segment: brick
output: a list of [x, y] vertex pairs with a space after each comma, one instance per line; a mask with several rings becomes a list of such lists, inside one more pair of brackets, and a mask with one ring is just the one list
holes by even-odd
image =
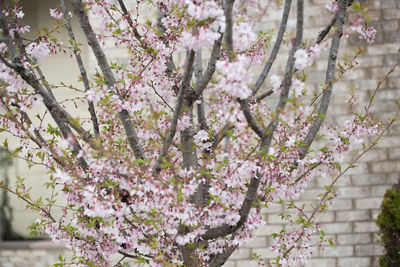
[[360, 233], [358, 234], [353, 233], [349, 234], [341, 234], [337, 235], [337, 244], [341, 245], [360, 244], [366, 244], [371, 243], [371, 234], [367, 233]]
[[[372, 210], [371, 212], [372, 220], [376, 221], [378, 216], [379, 215], [381, 211], [380, 209], [376, 209], [377, 210]], [[380, 208], [380, 206], [378, 207]]]
[[336, 260], [333, 258], [326, 258], [324, 257], [323, 259], [319, 259], [315, 258], [310, 259], [306, 265], [308, 267], [330, 267], [335, 266], [335, 264]]
[[334, 202], [333, 206], [330, 207], [329, 210], [337, 211], [338, 210], [348, 210], [352, 209], [352, 201], [349, 199], [340, 199], [340, 198]]
[[5, 249], [7, 250], [0, 250], [0, 256], [15, 256], [16, 253], [15, 250], [11, 250]]
[[360, 221], [369, 220], [370, 218], [370, 214], [368, 210], [351, 210], [349, 211], [337, 211], [336, 214], [336, 220], [339, 221], [343, 221], [347, 222], [352, 221]]
[[372, 172], [377, 173], [383, 173], [400, 172], [400, 161], [382, 161], [380, 162], [376, 162], [370, 163], [371, 169]]
[[396, 9], [385, 9], [381, 12], [383, 12], [383, 17], [386, 19], [396, 19], [400, 18], [400, 12]]
[[373, 233], [372, 242], [373, 243], [378, 244], [383, 246], [383, 243], [381, 241], [381, 235], [378, 231], [377, 233]]
[[338, 258], [338, 262], [337, 267], [349, 267], [347, 266], [356, 267], [370, 267], [372, 259], [368, 257], [353, 257], [349, 258]]
[[371, 189], [371, 196], [374, 197], [380, 197], [384, 196], [384, 195], [387, 190], [387, 189], [391, 187], [390, 185], [383, 185], [381, 186], [371, 186], [370, 191]]
[[360, 256], [367, 256], [382, 255], [384, 251], [384, 249], [382, 246], [374, 244], [370, 245], [357, 245], [355, 248], [355, 255]]
[[377, 197], [373, 198], [355, 199], [355, 208], [358, 209], [375, 209], [379, 208], [382, 200], [382, 197]]
[[322, 255], [326, 257], [339, 257], [352, 256], [353, 254], [353, 250], [354, 250], [353, 246], [344, 246], [336, 245], [333, 247], [327, 247]]
[[335, 216], [334, 212], [330, 211], [323, 211], [317, 216], [316, 221], [316, 222], [320, 223], [329, 222], [334, 222], [335, 218]]
[[368, 9], [381, 9], [381, 1], [368, 1]]
[[251, 257], [250, 249], [242, 248], [238, 250], [237, 250], [231, 255], [230, 259], [247, 259]]
[[[400, 92], [399, 94], [398, 90], [387, 89], [385, 90], [381, 90], [377, 96], [379, 100], [383, 100], [392, 101], [393, 99], [397, 99], [400, 95]], [[398, 144], [398, 142], [394, 143], [397, 144]]]
[[266, 215], [266, 220], [267, 224], [285, 224], [290, 223], [286, 220], [281, 218], [282, 217], [278, 215], [280, 214], [269, 214], [271, 215]]
[[[317, 177], [316, 182], [317, 180], [317, 185], [322, 188], [323, 188], [327, 185], [330, 185], [332, 181], [332, 178], [328, 176], [324, 176], [326, 177]], [[350, 186], [351, 184], [350, 176], [348, 175], [344, 175], [346, 176], [341, 177], [336, 184], [336, 186]]]
[[397, 52], [400, 47], [400, 45], [398, 44], [394, 44], [394, 43], [392, 44], [382, 44], [370, 45], [369, 44], [367, 53], [370, 55], [382, 55], [389, 54], [393, 53], [393, 54], [397, 53]]
[[400, 150], [397, 146], [396, 148], [393, 147], [388, 149], [390, 150], [388, 151], [389, 155], [389, 159], [393, 160], [397, 160], [400, 159]]
[[399, 182], [400, 180], [400, 175], [397, 173], [389, 173], [391, 174], [387, 174], [387, 184], [395, 184]]
[[256, 254], [260, 256], [260, 258], [265, 259], [270, 259], [276, 257], [276, 255], [272, 253], [272, 251], [268, 248], [253, 248], [251, 251], [251, 255]]
[[267, 242], [265, 237], [254, 237], [250, 242], [245, 244], [240, 247], [245, 248], [254, 248], [263, 247], [267, 247]]
[[236, 266], [239, 267], [245, 266], [246, 267], [259, 267], [258, 262], [255, 260], [239, 260], [237, 261], [236, 262]]
[[396, 4], [396, 0], [383, 0], [385, 1], [381, 1], [381, 8], [384, 9], [394, 9], [398, 7], [397, 2]]
[[352, 198], [356, 198], [365, 197], [369, 196], [369, 188], [367, 187], [338, 187], [337, 192], [338, 190], [339, 197], [343, 199]]
[[389, 77], [387, 81], [387, 84], [389, 88], [393, 88], [395, 89], [400, 87], [400, 77]]
[[364, 233], [369, 232], [375, 232], [379, 231], [379, 229], [375, 222], [376, 221], [371, 221], [373, 222], [355, 222], [354, 225], [354, 232]]
[[368, 174], [364, 175], [355, 175], [351, 177], [352, 184], [357, 186], [362, 185], [380, 185], [378, 184], [385, 185], [386, 183], [386, 175], [384, 174]]
[[358, 174], [356, 175], [365, 174], [371, 173], [370, 172], [368, 168], [368, 164], [370, 163], [361, 162], [357, 162], [355, 165], [357, 166], [354, 168], [349, 169], [346, 173], [347, 175], [351, 175]]
[[284, 228], [280, 225], [270, 225], [266, 224], [268, 225], [264, 225], [254, 230], [253, 233], [254, 236], [267, 236], [272, 234], [273, 233], [278, 233]]
[[342, 233], [350, 233], [352, 230], [352, 224], [350, 223], [323, 223], [325, 224], [321, 224], [321, 229], [323, 229], [327, 234]]
[[[383, 148], [385, 149], [379, 149], [377, 148], [363, 155], [359, 160], [359, 162], [363, 162], [380, 161], [387, 160], [387, 152], [385, 148], [387, 147], [393, 147], [391, 146], [384, 146], [388, 144], [387, 143], [383, 144], [382, 144], [381, 140], [379, 143], [379, 148]], [[388, 105], [388, 110], [393, 110], [393, 106], [392, 108], [391, 105]], [[373, 109], [371, 109], [371, 112], [373, 112]]]
[[379, 263], [379, 257], [374, 257], [373, 260], [372, 267], [381, 267]]
[[320, 194], [324, 193], [325, 190], [321, 189], [309, 189], [307, 188], [302, 195], [301, 198], [305, 200], [313, 200], [317, 199]]
[[282, 212], [283, 208], [282, 210], [282, 205], [280, 204], [274, 203], [270, 203], [272, 204], [269, 204], [268, 208], [264, 208], [262, 209], [262, 213], [265, 214], [278, 213]]

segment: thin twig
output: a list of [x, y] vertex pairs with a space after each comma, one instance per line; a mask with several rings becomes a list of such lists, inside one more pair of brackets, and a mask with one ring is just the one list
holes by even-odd
[[[88, 79], [86, 70], [84, 66], [83, 61], [80, 55], [80, 53], [76, 45], [76, 40], [71, 26], [68, 22], [67, 24], [66, 22], [65, 27], [67, 30], [69, 37], [73, 42], [74, 46], [73, 51], [80, 71], [85, 90], [87, 93], [90, 89], [89, 81]], [[91, 116], [91, 119], [93, 126], [95, 137], [98, 137], [100, 131], [99, 130], [99, 125], [94, 106], [93, 101], [87, 100], [88, 104], [88, 110]], [[65, 0], [61, 0], [61, 5], [64, 16], [65, 19], [69, 21], [71, 20], [70, 16], [67, 11], [65, 4]]]
[[[98, 64], [101, 69], [104, 76], [106, 80], [106, 83], [110, 90], [114, 90], [118, 93], [117, 87], [117, 83], [112, 72], [102, 48], [101, 47], [89, 21], [83, 4], [81, 0], [71, 0], [72, 6], [74, 7], [74, 11], [78, 18], [82, 29], [86, 37], [88, 42], [91, 47], [96, 58]], [[119, 112], [119, 117], [121, 121], [125, 131], [129, 144], [135, 155], [136, 159], [140, 159], [144, 160], [145, 158], [140, 142], [135, 130], [131, 119], [129, 114], [127, 110], [124, 109]]]
[[[255, 96], [265, 80], [275, 60], [281, 46], [281, 45], [286, 28], [287, 23], [291, 7], [291, 4], [292, 0], [286, 0], [284, 5], [284, 9], [276, 41], [275, 40], [274, 46], [268, 59], [264, 67], [264, 68], [256, 82], [251, 89], [252, 92], [252, 96]], [[261, 99], [267, 96], [269, 95], [267, 95], [261, 98]]]
[[154, 175], [158, 174], [161, 170], [160, 166], [163, 159], [166, 155], [175, 135], [177, 126], [178, 120], [182, 112], [182, 108], [184, 104], [184, 99], [185, 93], [189, 85], [192, 76], [193, 70], [194, 57], [195, 53], [193, 50], [190, 50], [186, 58], [184, 74], [183, 75], [181, 86], [180, 86], [177, 98], [177, 104], [175, 107], [174, 112], [171, 123], [166, 140], [160, 153], [156, 163], [152, 171]]
[[326, 72], [326, 79], [325, 84], [328, 84], [327, 88], [324, 92], [317, 113], [318, 111], [319, 116], [317, 116], [313, 124], [310, 128], [304, 140], [304, 145], [300, 146], [300, 159], [305, 157], [307, 151], [316, 137], [319, 130], [323, 122], [328, 110], [329, 105], [333, 87], [334, 79], [334, 75], [336, 67], [336, 61], [341, 38], [343, 33], [343, 26], [348, 5], [348, 1], [344, 0], [339, 3], [341, 4], [337, 13], [336, 26], [337, 30], [332, 40], [331, 48], [329, 54], [328, 66]]

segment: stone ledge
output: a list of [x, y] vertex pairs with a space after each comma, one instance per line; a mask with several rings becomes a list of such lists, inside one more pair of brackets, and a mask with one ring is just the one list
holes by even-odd
[[51, 250], [55, 250], [66, 249], [64, 244], [56, 244], [50, 241], [0, 241], [0, 250], [19, 250], [24, 249], [31, 250], [40, 249]]

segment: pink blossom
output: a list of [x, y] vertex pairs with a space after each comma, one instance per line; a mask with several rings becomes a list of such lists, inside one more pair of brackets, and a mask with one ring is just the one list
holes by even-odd
[[331, 2], [326, 3], [325, 6], [329, 11], [333, 12], [337, 12], [339, 8], [339, 1], [341, 0], [331, 0]]
[[221, 87], [225, 90], [232, 96], [237, 98], [244, 99], [250, 96], [251, 92], [250, 87], [251, 82], [250, 76], [246, 70], [246, 66], [248, 63], [246, 57], [241, 55], [236, 58], [237, 62], [229, 62], [226, 60], [217, 62], [216, 67], [221, 73], [223, 77], [221, 80]]
[[207, 48], [212, 47], [214, 41], [220, 37], [220, 33], [216, 32], [211, 28], [207, 27], [201, 27], [198, 32], [198, 33], [194, 35], [191, 31], [184, 31], [180, 39], [180, 44], [183, 48], [188, 49], [192, 49], [196, 51], [202, 48]]
[[295, 53], [294, 55], [295, 59], [295, 68], [298, 68], [296, 69], [301, 70], [309, 66], [310, 66], [310, 62], [308, 54], [306, 50], [302, 49], [298, 49]]
[[32, 42], [26, 47], [26, 51], [29, 55], [38, 59], [41, 59], [47, 57], [50, 53], [50, 51], [46, 43], [41, 42], [39, 43]]
[[233, 34], [234, 46], [235, 50], [242, 51], [243, 51], [250, 48], [256, 42], [257, 38], [256, 34], [254, 32], [253, 27], [254, 26], [249, 23], [244, 21], [238, 24], [234, 25], [233, 30]]
[[294, 91], [295, 96], [297, 97], [301, 96], [304, 89], [305, 84], [299, 80], [295, 78], [292, 81], [292, 88]]
[[20, 19], [22, 19], [24, 16], [25, 15], [23, 11], [21, 10], [19, 10], [15, 12], [16, 17]]
[[363, 39], [367, 41], [368, 44], [374, 43], [374, 42], [376, 35], [376, 30], [372, 27], [368, 27], [364, 25], [358, 25], [360, 26], [355, 26], [351, 28], [360, 34], [359, 39]]
[[281, 78], [278, 76], [274, 74], [275, 75], [271, 75], [269, 79], [271, 84], [272, 84], [273, 89], [271, 90], [275, 91], [279, 91], [281, 87], [282, 83]]
[[50, 16], [55, 19], [63, 19], [64, 17], [63, 13], [62, 12], [57, 9], [59, 8], [54, 8], [56, 9], [52, 9], [48, 10], [50, 11]]
[[188, 14], [194, 18], [199, 21], [205, 20], [209, 18], [217, 18], [223, 16], [224, 13], [221, 7], [214, 1], [203, 1], [199, 4], [195, 4], [191, 1], [186, 1], [188, 5], [188, 9], [187, 7]]

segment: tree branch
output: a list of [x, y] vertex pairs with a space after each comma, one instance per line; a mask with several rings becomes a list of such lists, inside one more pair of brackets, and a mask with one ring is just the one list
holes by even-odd
[[[214, 73], [216, 69], [216, 63], [220, 57], [220, 52], [222, 41], [223, 35], [221, 32], [221, 36], [218, 39], [214, 41], [213, 47], [211, 53], [210, 59], [207, 65], [207, 69], [199, 80], [196, 80], [196, 84], [194, 88], [194, 89], [187, 93], [186, 98], [186, 104], [189, 106], [200, 97], [207, 86], [211, 80]], [[220, 29], [218, 29], [218, 32], [220, 32]]]
[[244, 99], [240, 99], [238, 98], [237, 100], [241, 107], [241, 109], [245, 117], [247, 122], [253, 131], [262, 139], [265, 137], [266, 133], [264, 129], [259, 125], [251, 113], [250, 106], [249, 108], [248, 100]]
[[118, 0], [118, 2], [123, 12], [123, 13], [127, 20], [129, 25], [131, 26], [133, 32], [136, 39], [141, 43], [142, 47], [146, 49], [148, 47], [145, 45], [144, 44], [140, 34], [139, 33], [134, 25], [129, 13], [123, 1], [124, 0]]
[[[197, 103], [197, 112], [198, 124], [200, 125], [200, 129], [202, 130], [206, 130], [208, 128], [206, 120], [204, 106], [203, 95], [201, 92], [201, 94], [198, 98], [200, 101], [200, 103]], [[195, 79], [196, 85], [200, 83], [203, 77], [202, 62], [202, 57], [201, 50], [200, 50], [196, 52], [195, 57], [195, 64], [194, 69]]]
[[227, 246], [229, 247], [225, 248], [223, 252], [214, 256], [215, 257], [210, 261], [208, 266], [211, 267], [219, 267], [223, 265], [228, 259], [231, 255], [237, 248], [238, 247]]
[[328, 86], [324, 92], [322, 97], [321, 102], [318, 108], [318, 115], [315, 120], [313, 124], [310, 128], [304, 140], [304, 144], [300, 148], [300, 158], [304, 158], [308, 149], [316, 137], [319, 130], [326, 116], [329, 105], [333, 87], [334, 79], [334, 75], [336, 67], [336, 61], [341, 38], [343, 34], [343, 26], [348, 5], [348, 0], [341, 0], [339, 8], [336, 18], [336, 26], [337, 30], [335, 34], [332, 39], [331, 48], [329, 53], [329, 57], [328, 64], [326, 72], [326, 78], [325, 82]]
[[[250, 211], [253, 203], [256, 198], [261, 178], [262, 178], [261, 174], [257, 173], [254, 177], [251, 178], [246, 194], [246, 196], [239, 211], [240, 217], [239, 221], [233, 226], [227, 224], [217, 227], [208, 229], [202, 238], [206, 240], [213, 239], [218, 237], [225, 236], [234, 232], [244, 225], [247, 220]], [[298, 0], [297, 9], [297, 23], [295, 43], [289, 56], [285, 74], [285, 80], [287, 80], [284, 88], [282, 88], [282, 91], [287, 90], [281, 93], [281, 97], [277, 107], [277, 111], [283, 109], [286, 103], [287, 96], [291, 83], [292, 74], [294, 65], [294, 54], [298, 47], [301, 43], [303, 31], [304, 6], [303, 0]], [[262, 143], [261, 150], [264, 151], [268, 151], [270, 145], [270, 141], [266, 144], [264, 139]], [[270, 132], [266, 133], [272, 138], [273, 132], [276, 128], [269, 127]], [[278, 119], [279, 117], [274, 118]]]
[[250, 181], [246, 195], [246, 196], [239, 211], [240, 218], [236, 225], [223, 224], [222, 226], [217, 227], [208, 229], [202, 236], [202, 240], [208, 240], [213, 239], [230, 234], [234, 232], [244, 225], [247, 220], [249, 212], [256, 197], [261, 177], [259, 176], [254, 176]]
[[[88, 79], [86, 70], [84, 66], [83, 61], [78, 50], [75, 37], [72, 29], [71, 25], [67, 23], [65, 27], [67, 30], [70, 40], [72, 40], [74, 44], [74, 48], [73, 50], [81, 75], [85, 90], [87, 93], [90, 89], [89, 81]], [[91, 101], [87, 100], [88, 106], [88, 110], [91, 116], [91, 119], [93, 126], [94, 133], [96, 137], [99, 135], [99, 125], [94, 106], [93, 101]], [[70, 21], [71, 19], [67, 11], [65, 4], [65, 0], [61, 0], [61, 5], [64, 16], [64, 17]]]
[[235, 0], [225, 0], [224, 3], [224, 11], [226, 27], [225, 30], [225, 43], [228, 55], [229, 60], [232, 61], [234, 57], [233, 38], [233, 19], [232, 15], [233, 7]]
[[266, 97], [271, 96], [269, 95], [273, 94], [274, 91], [272, 90], [268, 90], [270, 91], [265, 92], [260, 95], [256, 97], [255, 98], [256, 101], [258, 102], [262, 100]]
[[[79, 20], [81, 27], [94, 54], [96, 58], [97, 62], [105, 77], [107, 86], [111, 89], [117, 89], [117, 83], [112, 72], [105, 55], [100, 45], [90, 24], [89, 20], [85, 11], [84, 6], [81, 0], [71, 0], [72, 5], [74, 8], [74, 12], [77, 16]], [[136, 159], [145, 159], [140, 143], [129, 114], [124, 108], [119, 114], [119, 117], [126, 133], [127, 138], [131, 148], [133, 151]]]
[[268, 75], [269, 72], [275, 60], [280, 48], [286, 28], [287, 23], [291, 7], [291, 4], [292, 0], [286, 0], [284, 6], [284, 10], [283, 12], [278, 34], [274, 46], [262, 72], [256, 82], [253, 86], [251, 90], [252, 90], [252, 96], [256, 96], [255, 95], [262, 85]]
[[304, 12], [304, 0], [298, 0], [297, 5], [297, 17], [296, 34], [293, 46], [290, 52], [286, 66], [285, 71], [279, 102], [275, 110], [275, 116], [269, 126], [267, 130], [267, 136], [263, 139], [262, 144], [264, 151], [268, 151], [277, 125], [277, 122], [286, 105], [290, 87], [291, 87], [295, 59], [294, 54], [299, 48], [301, 44], [303, 36]]
[[[9, 31], [7, 25], [7, 21], [2, 12], [0, 12], [0, 25], [2, 29], [2, 35], [8, 49], [12, 62], [10, 62], [1, 55], [0, 59], [5, 65], [14, 70], [33, 88], [36, 93], [40, 94], [46, 107], [59, 128], [64, 139], [73, 138], [72, 151], [77, 156], [82, 149], [74, 134], [72, 132], [68, 124], [69, 123], [73, 125], [72, 118], [65, 110], [61, 108], [55, 100], [51, 92], [50, 93], [44, 89], [32, 71], [25, 69], [23, 65], [20, 62], [20, 57], [10, 38]], [[88, 166], [83, 157], [77, 157], [78, 163], [85, 172], [87, 170]], [[89, 136], [85, 135], [86, 131], [76, 124], [75, 128], [79, 130], [82, 134], [84, 139], [90, 141]], [[20, 46], [21, 53], [26, 55], [24, 48]], [[20, 39], [19, 36], [15, 35], [15, 38]], [[17, 41], [18, 44], [20, 40]]]
[[190, 50], [187, 55], [185, 64], [185, 68], [180, 88], [178, 93], [177, 100], [177, 104], [174, 111], [172, 119], [171, 124], [166, 140], [160, 153], [156, 163], [152, 171], [154, 175], [158, 174], [161, 170], [160, 166], [164, 157], [167, 155], [168, 150], [171, 145], [176, 132], [177, 123], [180, 116], [182, 112], [182, 108], [184, 104], [184, 98], [186, 90], [189, 86], [193, 71], [193, 67], [195, 51]]

